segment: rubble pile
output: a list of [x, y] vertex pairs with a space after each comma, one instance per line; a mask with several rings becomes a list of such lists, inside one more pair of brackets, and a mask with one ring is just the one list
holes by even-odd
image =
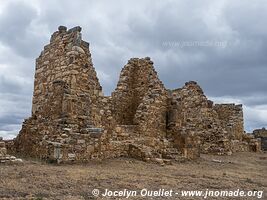
[[2, 137], [0, 137], [0, 164], [3, 163], [1, 164], [6, 163], [19, 163], [23, 162], [22, 159], [17, 158], [14, 156], [9, 155], [7, 151], [6, 144]]

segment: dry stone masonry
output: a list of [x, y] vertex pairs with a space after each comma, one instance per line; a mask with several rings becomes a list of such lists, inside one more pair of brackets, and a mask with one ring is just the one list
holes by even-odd
[[261, 146], [262, 150], [267, 151], [267, 131], [264, 126], [262, 129], [257, 129], [253, 131], [253, 133], [254, 137], [260, 139], [261, 141]]
[[122, 70], [117, 87], [111, 96], [104, 96], [93, 65], [88, 43], [82, 40], [81, 33], [81, 27], [75, 27], [69, 30], [61, 25], [56, 32], [52, 34], [50, 44], [46, 46], [36, 61], [36, 67], [32, 108], [32, 116], [24, 121], [21, 131], [7, 150], [19, 155], [38, 158], [51, 161], [65, 162], [72, 161], [80, 162], [95, 159], [113, 158], [122, 156], [135, 158], [146, 161], [153, 161], [161, 163], [168, 162], [169, 159], [180, 159], [184, 158], [195, 159], [202, 153], [230, 154], [236, 151], [257, 151], [259, 143], [257, 139], [247, 137], [244, 133], [242, 105], [228, 104], [215, 104], [206, 97], [198, 84], [193, 81], [188, 82], [181, 88], [173, 90], [167, 90], [159, 79], [150, 58], [131, 58]]
[[20, 163], [24, 162], [21, 160], [23, 159], [17, 158], [14, 156], [9, 155], [7, 151], [6, 142], [6, 140], [5, 142], [1, 136], [0, 139], [0, 164], [9, 163]]

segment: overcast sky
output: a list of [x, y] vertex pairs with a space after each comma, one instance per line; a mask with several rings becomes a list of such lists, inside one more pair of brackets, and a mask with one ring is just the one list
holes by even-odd
[[16, 136], [24, 119], [30, 117], [35, 61], [44, 45], [49, 43], [50, 36], [60, 24], [70, 28], [78, 25], [82, 27], [83, 40], [90, 42], [90, 46], [93, 62], [106, 95], [109, 95], [116, 85], [121, 69], [131, 57], [144, 57], [149, 56], [154, 61], [154, 65], [166, 87], [171, 89], [182, 87], [186, 81], [193, 80], [198, 82], [208, 97], [216, 102], [229, 102], [242, 103], [244, 108], [245, 122], [245, 127], [248, 132], [256, 128], [267, 126], [267, 30], [266, 22], [267, 16], [267, 0], [261, 0], [200, 0], [191, 1], [167, 0], [136, 0], [132, 1], [118, 0], [95, 1], [83, 0], [0, 0], [0, 136], [7, 138], [12, 138]]

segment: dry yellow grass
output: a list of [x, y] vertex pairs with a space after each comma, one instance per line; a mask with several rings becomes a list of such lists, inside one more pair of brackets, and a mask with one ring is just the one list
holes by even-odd
[[[26, 161], [21, 165], [0, 165], [0, 199], [52, 199], [72, 199], [76, 200], [83, 199], [94, 199], [91, 193], [92, 189], [96, 188], [103, 192], [106, 188], [110, 190], [120, 190], [124, 189], [135, 190], [146, 188], [153, 190], [157, 190], [161, 188], [172, 189], [176, 191], [185, 190], [204, 190], [208, 189], [221, 190], [231, 190], [235, 189], [250, 190], [266, 190], [267, 186], [267, 153], [237, 153], [230, 156], [222, 156], [202, 155], [200, 159], [196, 161], [189, 161], [182, 163], [175, 163], [163, 166], [125, 158], [108, 160], [100, 162], [94, 162], [86, 164], [62, 165], [55, 165], [32, 161]], [[221, 162], [213, 162], [214, 159], [223, 161]], [[251, 196], [249, 199], [257, 199]], [[267, 199], [266, 194], [263, 198]], [[176, 196], [171, 199], [177, 199]], [[139, 199], [140, 197], [134, 198]]]

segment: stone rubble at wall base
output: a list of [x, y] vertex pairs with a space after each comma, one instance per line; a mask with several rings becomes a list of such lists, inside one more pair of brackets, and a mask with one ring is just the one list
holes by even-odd
[[12, 156], [8, 154], [7, 155], [6, 140], [5, 142], [1, 136], [0, 139], [0, 164], [9, 163], [21, 163], [23, 162], [22, 159], [18, 158], [14, 157], [16, 156]]
[[201, 153], [230, 154], [237, 151], [260, 151], [260, 145], [259, 140], [244, 134], [242, 105], [228, 104], [215, 104], [206, 97], [198, 84], [193, 81], [188, 82], [181, 88], [170, 90], [166, 89], [158, 77], [150, 58], [131, 58], [121, 71], [119, 81], [115, 90], [111, 96], [104, 96], [93, 65], [88, 43], [82, 40], [81, 33], [81, 27], [75, 27], [68, 30], [65, 26], [61, 26], [51, 37], [50, 44], [45, 46], [41, 54], [36, 60], [36, 65], [32, 111], [32, 116], [24, 121], [20, 132], [8, 149], [12, 154], [62, 162], [81, 162], [93, 159], [100, 159], [120, 157], [130, 157], [146, 161], [166, 162], [170, 159], [180, 160], [184, 158], [195, 159], [199, 157]]

